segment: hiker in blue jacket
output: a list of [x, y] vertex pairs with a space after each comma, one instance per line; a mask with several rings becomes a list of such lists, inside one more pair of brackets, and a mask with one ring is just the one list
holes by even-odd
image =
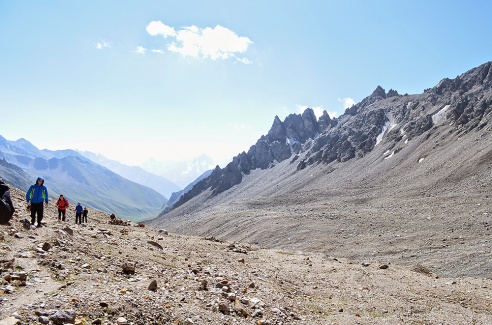
[[43, 202], [48, 206], [48, 191], [44, 184], [44, 178], [38, 177], [35, 184], [31, 185], [29, 189], [26, 194], [26, 200], [29, 205], [30, 203], [31, 219], [31, 225], [33, 225], [36, 220], [36, 213], [37, 215], [37, 227], [41, 227], [41, 222], [43, 218]]
[[75, 209], [76, 215], [76, 219], [75, 223], [77, 224], [81, 224], [82, 222], [83, 207], [82, 207], [80, 203], [78, 203]]

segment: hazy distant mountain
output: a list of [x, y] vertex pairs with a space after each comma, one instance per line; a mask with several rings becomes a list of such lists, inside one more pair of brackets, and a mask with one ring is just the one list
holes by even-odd
[[86, 158], [72, 150], [55, 151], [45, 150], [40, 150], [23, 138], [16, 141], [9, 141], [0, 135], [0, 158], [10, 165], [6, 165], [9, 171], [1, 175], [6, 181], [26, 191], [29, 184], [33, 184], [38, 176], [42, 176], [51, 196], [56, 198], [59, 194], [63, 194], [74, 204], [78, 202], [89, 207], [134, 220], [140, 220], [157, 214], [167, 200], [154, 190], [126, 179], [104, 167]]
[[17, 166], [9, 163], [5, 159], [0, 159], [0, 178], [6, 182], [13, 185], [18, 188], [26, 189], [30, 186], [33, 181], [31, 176], [27, 174], [24, 170]]
[[160, 175], [176, 184], [181, 188], [184, 188], [193, 182], [205, 172], [214, 168], [215, 166], [211, 158], [206, 155], [202, 155], [200, 156], [188, 161], [175, 161], [159, 162], [152, 159], [143, 164], [142, 163], [142, 168], [154, 174]]
[[117, 161], [108, 159], [102, 155], [87, 151], [81, 151], [80, 154], [89, 159], [130, 180], [151, 188], [155, 190], [168, 199], [174, 192], [181, 190], [179, 186], [165, 178], [149, 172], [138, 166], [127, 166]]
[[158, 215], [160, 216], [172, 209], [173, 205], [185, 194], [192, 189], [194, 185], [203, 179], [209, 176], [212, 172], [212, 170], [207, 170], [194, 181], [187, 186], [183, 189], [179, 191], [172, 193], [172, 194], [168, 200], [163, 208], [163, 211]]

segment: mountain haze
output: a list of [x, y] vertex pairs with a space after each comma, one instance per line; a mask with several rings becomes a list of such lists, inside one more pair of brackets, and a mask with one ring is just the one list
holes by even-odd
[[10, 141], [0, 136], [0, 158], [6, 162], [1, 166], [6, 166], [6, 171], [2, 174], [6, 182], [13, 184], [26, 191], [29, 185], [33, 184], [38, 176], [43, 176], [51, 198], [57, 198], [59, 194], [63, 194], [74, 206], [78, 201], [83, 205], [134, 220], [139, 220], [156, 215], [166, 201], [164, 197], [152, 189], [128, 180], [100, 165], [95, 163], [72, 150], [53, 151], [47, 150], [39, 150], [27, 140], [21, 139], [14, 141]]
[[182, 190], [206, 172], [214, 168], [215, 166], [211, 158], [206, 155], [201, 155], [190, 160], [182, 161], [174, 161], [160, 162], [152, 159], [141, 165], [143, 169], [153, 174], [159, 175], [178, 185]]
[[492, 257], [490, 240], [492, 210], [489, 206], [489, 194], [492, 189], [492, 139], [490, 135], [492, 114], [492, 70], [490, 61], [453, 79], [445, 78], [436, 86], [416, 95], [401, 95], [395, 90], [386, 91], [378, 86], [373, 93], [349, 109], [340, 118], [331, 118], [325, 113], [318, 121], [310, 108], [300, 115], [292, 114], [283, 121], [276, 117], [268, 134], [262, 137], [249, 150], [238, 155], [224, 168], [216, 168], [210, 176], [200, 181], [174, 205], [172, 210], [148, 223], [155, 227], [164, 227], [173, 231], [255, 244], [265, 247], [315, 251], [334, 256], [408, 264], [421, 264], [438, 273], [450, 276], [492, 276], [492, 267], [485, 262]]
[[80, 152], [83, 156], [101, 165], [131, 181], [144, 185], [155, 190], [168, 199], [174, 193], [182, 189], [177, 185], [165, 178], [148, 172], [137, 166], [127, 166], [117, 161], [108, 159], [101, 155], [91, 152], [86, 151]]

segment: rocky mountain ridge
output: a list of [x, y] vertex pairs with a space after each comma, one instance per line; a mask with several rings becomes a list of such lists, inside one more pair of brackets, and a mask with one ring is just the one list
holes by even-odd
[[[399, 141], [409, 141], [436, 126], [436, 118], [445, 119], [460, 131], [483, 127], [487, 122], [482, 122], [482, 117], [490, 111], [491, 101], [489, 92], [492, 78], [491, 63], [488, 62], [453, 79], [444, 78], [439, 84], [420, 95], [399, 95], [397, 91], [390, 89], [387, 94], [379, 85], [372, 94], [347, 110], [343, 116], [331, 119], [325, 110], [322, 116], [317, 120], [312, 109], [306, 109], [302, 115], [290, 114], [282, 123], [277, 115], [267, 136], [263, 136], [246, 152], [239, 153], [225, 168], [216, 167], [212, 174], [183, 196], [174, 206], [178, 207], [207, 189], [211, 189], [212, 195], [216, 195], [240, 183], [243, 176], [258, 168], [265, 169], [289, 158], [297, 159], [300, 153], [310, 151], [298, 164], [297, 168], [302, 169], [308, 164], [321, 163], [328, 164], [335, 161], [341, 163], [356, 157], [360, 158], [373, 149], [378, 142], [378, 137], [389, 131], [384, 140], [391, 141], [396, 148]], [[384, 127], [388, 124], [392, 126], [391, 131]]]
[[[490, 123], [492, 116], [491, 63], [488, 62], [453, 79], [444, 79], [436, 86], [416, 95], [401, 95], [392, 90], [385, 92], [380, 86], [369, 96], [330, 123], [330, 127], [300, 144], [300, 149], [281, 161], [274, 161], [264, 169], [251, 169], [251, 155], [242, 152], [223, 170], [217, 169], [172, 210], [147, 224], [177, 232], [244, 242], [270, 248], [311, 251], [357, 259], [366, 259], [404, 264], [421, 263], [440, 275], [492, 277], [492, 269], [484, 262], [489, 258], [492, 210], [489, 204], [492, 177]], [[270, 132], [257, 147], [265, 147], [265, 156], [286, 157], [288, 152], [271, 148], [286, 148], [285, 123], [276, 119]], [[302, 130], [310, 130], [302, 123]]]

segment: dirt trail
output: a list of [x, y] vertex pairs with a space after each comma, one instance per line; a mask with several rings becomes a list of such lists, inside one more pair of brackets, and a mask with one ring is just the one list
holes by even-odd
[[[199, 237], [179, 235], [130, 223], [109, 224], [109, 215], [95, 211], [89, 211], [89, 224], [75, 225], [73, 215], [68, 216], [68, 223], [59, 223], [52, 205], [48, 207], [45, 227], [25, 229], [21, 221], [28, 214], [19, 210], [10, 226], [0, 226], [0, 260], [14, 259], [14, 270], [2, 265], [0, 289], [0, 325], [21, 324], [102, 324], [111, 325], [186, 324], [302, 325], [350, 324], [492, 324], [492, 280], [472, 278], [442, 278], [423, 266], [417, 268], [372, 261], [360, 261], [310, 252], [260, 249], [256, 246], [239, 243], [223, 242], [213, 237]], [[23, 206], [22, 194], [14, 192], [16, 206]], [[25, 273], [25, 283], [12, 278]]]

